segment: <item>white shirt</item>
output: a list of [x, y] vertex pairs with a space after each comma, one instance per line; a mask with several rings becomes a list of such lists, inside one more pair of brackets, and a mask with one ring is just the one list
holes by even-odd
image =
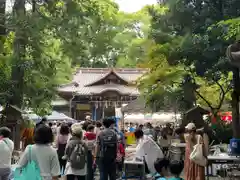
[[[26, 148], [21, 157], [18, 163], [17, 167], [21, 168], [25, 166], [30, 160], [34, 160], [38, 164], [42, 178], [42, 180], [52, 180], [52, 177], [57, 176], [61, 174], [60, 169], [60, 167], [57, 153], [55, 149], [49, 145], [42, 145], [37, 144], [33, 145], [30, 145], [26, 147]], [[30, 146], [31, 146], [31, 155], [30, 152]]]
[[57, 135], [61, 134], [60, 133], [60, 130], [61, 126], [60, 126], [55, 129], [57, 129], [56, 132], [57, 130]]
[[8, 138], [2, 138], [4, 139], [0, 140], [0, 168], [6, 168], [11, 167], [11, 162], [12, 154], [14, 149], [14, 145], [13, 141]]
[[86, 163], [83, 169], [74, 169], [71, 167], [71, 163], [69, 162], [66, 163], [65, 173], [64, 171], [65, 175], [70, 175], [85, 176], [87, 173], [87, 165]]
[[156, 171], [154, 167], [154, 163], [157, 158], [164, 158], [163, 152], [162, 151], [152, 138], [149, 137], [144, 135], [143, 139], [140, 140], [139, 143], [136, 148], [136, 157], [144, 157], [145, 160], [149, 170], [151, 173], [155, 173]]
[[[57, 130], [58, 127], [55, 125], [54, 125], [51, 127], [53, 134], [57, 134], [58, 132], [57, 133], [58, 128]], [[59, 129], [59, 131], [60, 131], [60, 130]]]

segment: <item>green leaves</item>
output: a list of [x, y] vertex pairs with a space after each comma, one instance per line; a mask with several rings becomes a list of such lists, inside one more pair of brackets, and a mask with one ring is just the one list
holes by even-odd
[[[159, 106], [165, 106], [166, 104], [163, 99], [173, 99], [177, 96], [181, 102], [185, 102], [191, 99], [190, 105], [198, 103], [204, 106], [208, 106], [212, 109], [220, 109], [223, 103], [229, 103], [231, 90], [231, 77], [230, 68], [225, 54], [227, 46], [239, 37], [239, 13], [236, 12], [235, 7], [240, 2], [236, 0], [222, 1], [210, 1], [200, 0], [198, 1], [181, 0], [177, 1], [167, 1], [164, 8], [162, 4], [150, 9], [149, 12], [152, 17], [151, 22], [150, 38], [157, 44], [153, 45], [147, 59], [150, 72], [143, 82], [141, 87], [145, 93], [145, 96]], [[190, 82], [186, 81], [186, 76], [190, 76]]]
[[161, 46], [153, 45], [150, 52], [149, 53], [149, 57], [151, 57], [145, 66], [149, 68], [150, 69], [150, 73], [145, 76], [141, 79], [139, 81], [139, 87], [146, 99], [148, 104], [153, 107], [154, 105], [154, 109], [161, 109], [170, 108], [168, 107], [172, 105], [171, 104], [176, 102], [180, 98], [179, 93], [181, 94], [179, 87], [181, 87], [181, 86], [185, 72], [183, 67], [179, 65], [180, 66], [175, 66], [169, 65], [169, 64], [166, 58], [163, 54], [159, 53], [158, 53], [161, 48]]
[[232, 40], [230, 39], [239, 40], [240, 38], [240, 18], [234, 18], [236, 19], [231, 19], [224, 21], [220, 21], [217, 25], [217, 27], [221, 30], [222, 34], [222, 37], [226, 40]]
[[[231, 92], [232, 86], [231, 88], [232, 73], [230, 73], [227, 75], [220, 74], [220, 77], [217, 79], [209, 79], [198, 77], [195, 78], [195, 80], [199, 87], [197, 90], [197, 96], [198, 94], [198, 93], [204, 96], [204, 98], [198, 98], [197, 102], [202, 105], [207, 106], [209, 106], [206, 101], [208, 101], [211, 105], [213, 109], [220, 109], [223, 103], [229, 103], [231, 99]], [[220, 101], [225, 101], [223, 102]]]
[[136, 67], [137, 64], [144, 62], [147, 52], [147, 47], [152, 44], [152, 41], [147, 39], [149, 31], [150, 16], [147, 8], [132, 14], [127, 14], [118, 11], [118, 5], [111, 0], [71, 0], [65, 1], [61, 0], [36, 2], [32, 1], [28, 1], [28, 9], [25, 9], [26, 2], [23, 0], [15, 1], [14, 13], [6, 14], [6, 26], [8, 34], [3, 38], [0, 56], [1, 60], [0, 67], [1, 72], [0, 77], [1, 82], [0, 97], [1, 104], [12, 103], [20, 108], [31, 108], [40, 115], [43, 115], [51, 110], [51, 102], [55, 97], [58, 85], [68, 82], [71, 78], [72, 72], [78, 67], [105, 67], [109, 66], [130, 67]]

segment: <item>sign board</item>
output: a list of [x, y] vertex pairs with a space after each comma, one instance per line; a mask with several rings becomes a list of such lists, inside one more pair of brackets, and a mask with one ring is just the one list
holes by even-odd
[[77, 104], [76, 107], [77, 110], [81, 110], [86, 111], [90, 110], [91, 108], [90, 104]]
[[135, 144], [136, 143], [136, 139], [134, 133], [130, 132], [126, 132], [128, 133], [125, 133], [126, 140], [126, 144], [129, 145]]

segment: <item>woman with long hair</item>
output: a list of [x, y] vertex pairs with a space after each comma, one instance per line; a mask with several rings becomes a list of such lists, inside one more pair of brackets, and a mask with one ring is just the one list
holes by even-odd
[[66, 147], [69, 137], [70, 132], [69, 129], [68, 125], [64, 123], [64, 125], [63, 123], [60, 127], [59, 135], [58, 133], [56, 140], [56, 144], [58, 156], [59, 161], [61, 170], [61, 172], [64, 172], [65, 170], [66, 163], [66, 159], [63, 158], [64, 154], [65, 156], [65, 151]]
[[195, 145], [199, 143], [202, 144], [203, 144], [203, 155], [206, 156], [204, 142], [202, 136], [197, 134], [196, 131], [196, 127], [194, 123], [190, 123], [186, 126], [186, 130], [187, 132], [184, 136], [186, 144], [185, 157], [185, 161], [184, 170], [185, 180], [205, 180], [205, 167], [203, 166], [201, 166], [190, 160], [190, 155], [193, 150]]

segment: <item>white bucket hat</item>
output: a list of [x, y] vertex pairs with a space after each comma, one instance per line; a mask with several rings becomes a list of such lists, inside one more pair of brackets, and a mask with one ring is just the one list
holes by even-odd
[[78, 136], [78, 137], [82, 137], [83, 132], [82, 131], [82, 125], [80, 123], [76, 123], [71, 126], [71, 130], [72, 134]]
[[192, 130], [196, 129], [196, 127], [194, 123], [188, 123], [187, 126], [184, 127], [188, 130]]

